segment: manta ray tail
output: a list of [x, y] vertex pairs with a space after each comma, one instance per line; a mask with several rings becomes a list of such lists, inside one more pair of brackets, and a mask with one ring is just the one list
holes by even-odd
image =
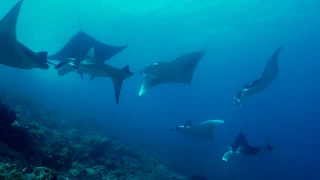
[[23, 0], [19, 0], [21, 1], [17, 2], [5, 16], [1, 21], [1, 24], [5, 27], [7, 27], [7, 31], [16, 38], [16, 26], [18, 18], [19, 12], [20, 12], [21, 6], [23, 2]]
[[[114, 77], [113, 76], [112, 81], [114, 85], [115, 95], [116, 99], [116, 103], [119, 104], [119, 98], [122, 86], [123, 80], [127, 78], [128, 77]], [[130, 65], [126, 65], [123, 69], [122, 67], [123, 72], [124, 70], [125, 72], [130, 74], [132, 75], [134, 74], [130, 71], [129, 66]]]

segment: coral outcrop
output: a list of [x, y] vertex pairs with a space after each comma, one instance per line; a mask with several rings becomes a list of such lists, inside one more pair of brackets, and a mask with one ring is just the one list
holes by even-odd
[[0, 180], [18, 180], [22, 179], [31, 180], [87, 180], [85, 179], [96, 180], [186, 180], [189, 179], [172, 171], [166, 166], [157, 162], [152, 156], [138, 148], [132, 146], [92, 129], [85, 129], [73, 125], [77, 123], [65, 123], [73, 120], [67, 121], [55, 114], [45, 109], [43, 106], [34, 104], [30, 99], [18, 94], [6, 92], [2, 93], [2, 97], [6, 103], [4, 107], [7, 113], [5, 118], [1, 117], [0, 148]]

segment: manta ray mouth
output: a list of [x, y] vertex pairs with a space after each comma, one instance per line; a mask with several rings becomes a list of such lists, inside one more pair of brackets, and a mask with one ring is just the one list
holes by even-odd
[[[151, 71], [155, 69], [152, 68], [156, 68], [161, 64], [157, 62], [155, 63], [154, 63], [150, 65], [139, 70], [139, 74], [143, 77], [148, 76], [148, 77], [152, 77], [154, 78], [158, 76], [152, 75], [152, 73], [157, 73], [155, 72]], [[163, 75], [163, 73], [160, 73], [160, 75]]]

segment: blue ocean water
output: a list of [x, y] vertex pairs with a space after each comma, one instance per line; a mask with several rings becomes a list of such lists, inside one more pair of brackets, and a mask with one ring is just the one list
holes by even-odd
[[[105, 43], [116, 45], [128, 44], [128, 48], [106, 62], [119, 68], [129, 64], [131, 69], [136, 75], [126, 80], [123, 85], [119, 105], [115, 104], [111, 79], [101, 78], [90, 81], [88, 75], [83, 82], [76, 73], [60, 77], [54, 69], [44, 70], [18, 70], [3, 66], [0, 67], [0, 83], [4, 86], [31, 96], [37, 101], [71, 119], [81, 117], [95, 117], [107, 132], [145, 144], [145, 148], [155, 152], [161, 151], [162, 161], [181, 171], [205, 174], [208, 178], [277, 180], [278, 179], [319, 179], [319, 155], [319, 104], [317, 100], [320, 89], [318, 82], [320, 63], [320, 40], [319, 1], [315, 0], [304, 1], [300, 0], [233, 0], [229, 1], [217, 0], [179, 0], [174, 1], [164, 0], [116, 0], [112, 1], [100, 0], [65, 1], [49, 0], [25, 0], [20, 13], [17, 30], [17, 39], [35, 51], [48, 50], [51, 55], [60, 49], [80, 27], [77, 11], [80, 17], [82, 30]], [[139, 69], [157, 61], [169, 61], [184, 53], [203, 49], [208, 51], [196, 69], [191, 85], [167, 84], [155, 87], [139, 98], [138, 93], [143, 79], [138, 75]], [[243, 85], [260, 76], [270, 56], [279, 45], [285, 45], [279, 56], [279, 74], [275, 81], [264, 91], [248, 98], [243, 107], [238, 107], [233, 104], [233, 96]], [[275, 150], [257, 158], [246, 157], [228, 162], [221, 161], [218, 155], [221, 149], [231, 144], [240, 130], [245, 132], [250, 143], [261, 146], [267, 137], [271, 136]], [[170, 131], [169, 128], [183, 123], [190, 118], [195, 124], [210, 119], [224, 119], [226, 123], [216, 128], [215, 134], [217, 138], [214, 142], [190, 137]], [[17, 2], [15, 0], [0, 1], [0, 18]]]

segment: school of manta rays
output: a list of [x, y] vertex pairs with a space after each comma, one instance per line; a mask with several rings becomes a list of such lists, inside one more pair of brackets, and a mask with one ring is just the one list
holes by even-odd
[[[16, 33], [16, 26], [21, 6], [24, 0], [19, 0], [11, 9], [0, 21], [0, 64], [10, 67], [20, 69], [32, 69], [36, 68], [45, 69], [49, 69], [49, 65], [53, 65], [58, 72], [59, 77], [72, 72], [77, 72], [83, 80], [83, 74], [89, 74], [92, 81], [95, 77], [110, 77], [113, 83], [115, 94], [116, 103], [119, 104], [119, 98], [123, 80], [124, 80], [134, 75], [130, 70], [128, 65], [122, 68], [115, 67], [105, 64], [106, 61], [125, 49], [128, 45], [120, 46], [114, 46], [103, 43], [82, 31], [75, 34], [59, 51], [52, 55], [48, 55], [47, 51], [35, 52], [30, 49], [17, 40]], [[182, 83], [188, 85], [191, 83], [194, 72], [199, 62], [206, 53], [204, 50], [199, 50], [180, 55], [171, 61], [165, 62], [156, 62], [140, 70], [139, 73], [143, 78], [143, 83], [139, 92], [140, 97], [154, 86], [167, 83]], [[262, 91], [269, 86], [276, 77], [278, 73], [278, 57], [282, 46], [279, 46], [271, 56], [266, 65], [261, 77], [244, 85], [234, 96], [234, 103], [238, 106], [242, 105], [246, 97]], [[229, 157], [239, 154], [250, 156], [261, 154], [274, 149], [270, 144], [270, 139], [267, 140], [263, 147], [254, 147], [249, 145], [243, 132], [241, 131], [234, 140], [233, 144], [218, 155], [224, 161], [228, 161]], [[171, 130], [178, 131], [191, 136], [201, 138], [214, 139], [214, 129], [217, 124], [223, 124], [224, 120], [208, 120], [194, 126], [190, 120], [181, 125], [170, 128]], [[49, 60], [57, 61], [57, 64], [50, 62]]]

